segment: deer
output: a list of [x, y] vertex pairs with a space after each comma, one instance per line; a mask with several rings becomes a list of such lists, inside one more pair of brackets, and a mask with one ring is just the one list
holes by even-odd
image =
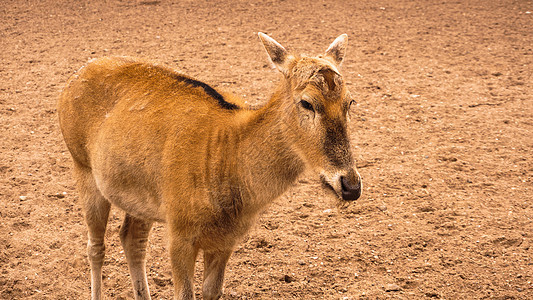
[[105, 253], [104, 237], [111, 206], [115, 206], [126, 213], [119, 234], [129, 269], [135, 299], [151, 299], [146, 273], [146, 249], [152, 225], [156, 222], [165, 222], [175, 299], [195, 299], [193, 278], [197, 256], [201, 250], [204, 258], [203, 299], [219, 299], [222, 294], [225, 269], [233, 250], [266, 207], [279, 197], [305, 173], [315, 174], [336, 201], [347, 205], [361, 197], [362, 179], [356, 168], [348, 132], [350, 109], [354, 102], [339, 71], [346, 52], [347, 35], [343, 34], [334, 40], [324, 53], [318, 56], [294, 55], [265, 33], [257, 33], [273, 66], [281, 74], [280, 82], [266, 103], [259, 107], [248, 106], [241, 98], [218, 90], [203, 82], [169, 68], [145, 60], [128, 57], [104, 57], [93, 60], [69, 78], [59, 98], [58, 113], [60, 128], [73, 161], [73, 172], [87, 228], [88, 243], [87, 248], [91, 274], [91, 300], [102, 299], [102, 270]]

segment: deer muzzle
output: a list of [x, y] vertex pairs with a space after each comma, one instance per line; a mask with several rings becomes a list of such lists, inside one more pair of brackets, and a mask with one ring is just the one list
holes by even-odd
[[[341, 196], [344, 201], [352, 201], [356, 200], [361, 196], [362, 188], [362, 182], [359, 174], [350, 174], [347, 176], [341, 176], [340, 179], [341, 192]], [[349, 173], [355, 173], [354, 171]]]
[[321, 179], [324, 187], [330, 190], [335, 193], [338, 197], [344, 201], [352, 201], [356, 200], [361, 197], [362, 189], [362, 181], [360, 176], [358, 172], [352, 168], [347, 171], [341, 172], [337, 172], [333, 174], [321, 173]]

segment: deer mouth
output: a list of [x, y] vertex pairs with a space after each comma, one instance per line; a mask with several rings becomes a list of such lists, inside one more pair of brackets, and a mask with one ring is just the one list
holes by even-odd
[[340, 195], [339, 194], [331, 184], [329, 183], [324, 175], [321, 175], [320, 178], [322, 185], [322, 187], [326, 190], [330, 191], [332, 193], [337, 197], [340, 199], [342, 199], [342, 196]]

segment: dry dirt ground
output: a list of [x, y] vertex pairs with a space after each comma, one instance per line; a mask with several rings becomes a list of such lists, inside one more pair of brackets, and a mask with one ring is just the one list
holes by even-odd
[[[86, 247], [86, 231], [71, 173], [71, 161], [58, 128], [56, 100], [68, 77], [92, 58], [108, 55], [128, 55], [152, 59], [239, 95], [255, 106], [266, 102], [279, 76], [270, 68], [255, 32], [264, 31], [295, 52], [320, 53], [341, 33], [349, 34], [349, 52], [342, 70], [358, 105], [350, 126], [355, 156], [365, 185], [363, 198], [345, 209], [338, 209], [313, 175], [303, 178], [268, 209], [233, 255], [228, 266], [224, 299], [425, 299], [533, 299], [533, 96], [533, 1], [487, 1], [183, 1], [18, 1], [3, 0], [0, 4], [0, 299], [88, 299], [90, 284]], [[124, 213], [113, 209], [108, 230], [103, 289], [107, 299], [128, 299], [133, 297], [126, 264], [117, 233]], [[173, 296], [164, 225], [157, 225], [152, 233], [148, 257], [149, 282], [153, 299], [169, 299]], [[195, 289], [199, 297], [202, 267], [199, 258]]]

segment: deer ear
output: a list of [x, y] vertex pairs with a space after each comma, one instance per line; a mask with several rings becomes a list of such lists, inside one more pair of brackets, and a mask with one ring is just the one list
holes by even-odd
[[342, 34], [334, 40], [332, 44], [330, 45], [326, 51], [325, 55], [329, 58], [339, 66], [342, 64], [346, 51], [347, 43], [347, 38], [348, 38], [347, 34]]
[[273, 65], [282, 73], [287, 76], [288, 72], [288, 67], [289, 63], [293, 58], [283, 46], [273, 39], [267, 35], [259, 31], [258, 35]]

